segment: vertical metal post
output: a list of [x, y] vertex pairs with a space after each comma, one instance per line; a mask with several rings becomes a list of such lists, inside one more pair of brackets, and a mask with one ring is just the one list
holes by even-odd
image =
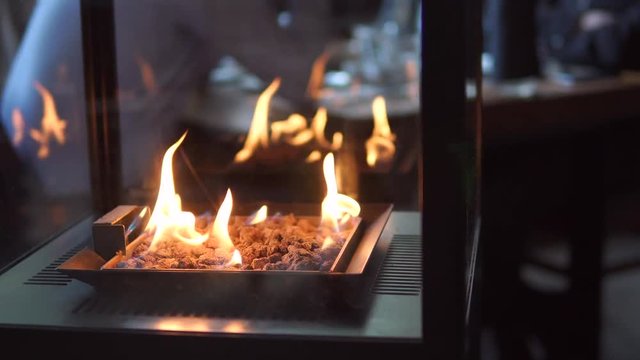
[[[469, 265], [475, 263], [469, 259], [468, 246], [475, 245], [479, 212], [477, 206], [480, 156], [477, 144], [480, 140], [480, 124], [478, 108], [469, 103], [466, 97], [466, 87], [467, 59], [480, 60], [475, 47], [469, 47], [466, 30], [482, 31], [467, 28], [468, 13], [464, 11], [471, 1], [463, 0], [431, 0], [422, 2], [422, 62], [421, 85], [422, 125], [422, 216], [424, 289], [423, 332], [426, 358], [441, 359], [461, 359], [465, 357], [468, 301]], [[474, 100], [476, 104], [481, 99], [478, 95]], [[478, 67], [473, 65], [472, 70], [477, 71]]]
[[121, 161], [119, 127], [119, 114], [117, 94], [118, 87], [115, 38], [114, 5], [112, 0], [81, 0], [81, 16], [85, 90], [88, 130], [90, 165], [94, 210], [103, 214], [118, 204], [121, 185]]

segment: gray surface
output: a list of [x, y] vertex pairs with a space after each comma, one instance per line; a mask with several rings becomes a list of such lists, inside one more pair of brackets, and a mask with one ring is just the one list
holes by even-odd
[[[93, 287], [73, 279], [66, 285], [25, 285], [28, 280], [70, 249], [88, 239], [91, 221], [87, 220], [68, 231], [5, 273], [0, 276], [0, 327], [53, 327], [57, 328], [115, 330], [123, 329], [138, 331], [179, 331], [216, 334], [240, 333], [273, 336], [303, 336], [379, 340], [398, 340], [413, 341], [421, 339], [421, 295], [401, 295], [373, 294], [372, 308], [364, 322], [356, 323], [345, 321], [301, 321], [242, 318], [226, 318], [183, 316], [157, 316], [123, 315], [93, 311], [73, 311], [94, 295]], [[391, 235], [420, 235], [420, 215], [415, 212], [393, 212], [380, 241], [390, 241]]]

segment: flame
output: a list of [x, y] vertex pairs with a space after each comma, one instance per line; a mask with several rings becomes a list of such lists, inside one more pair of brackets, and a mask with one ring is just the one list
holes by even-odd
[[216, 216], [212, 229], [212, 236], [217, 242], [217, 247], [230, 250], [235, 248], [228, 232], [228, 225], [233, 205], [233, 196], [229, 188], [221, 205]]
[[12, 142], [16, 147], [22, 142], [24, 138], [25, 124], [24, 118], [22, 113], [19, 108], [14, 108], [12, 112], [12, 123], [14, 130], [13, 139], [12, 137]]
[[327, 62], [329, 58], [329, 53], [325, 50], [313, 63], [312, 68], [307, 87], [307, 94], [310, 98], [315, 100], [319, 97], [320, 91], [323, 84], [325, 70]]
[[330, 153], [324, 157], [323, 168], [324, 176], [327, 188], [327, 193], [322, 202], [322, 212], [321, 223], [332, 228], [336, 231], [340, 231], [340, 225], [344, 225], [350, 218], [358, 216], [360, 212], [360, 206], [357, 201], [343, 194], [339, 194], [338, 192], [335, 174], [334, 154]]
[[49, 147], [50, 137], [53, 136], [56, 141], [61, 145], [66, 142], [65, 134], [66, 120], [61, 119], [58, 115], [54, 99], [50, 92], [43, 85], [36, 81], [34, 85], [36, 89], [40, 94], [43, 100], [43, 113], [41, 129], [30, 129], [30, 137], [41, 145], [40, 146], [37, 154], [38, 158], [43, 159], [48, 157], [50, 151]]
[[186, 131], [178, 141], [168, 148], [164, 155], [162, 163], [160, 186], [155, 205], [145, 231], [154, 231], [153, 239], [150, 246], [150, 250], [154, 250], [158, 243], [164, 240], [174, 238], [191, 245], [200, 245], [208, 239], [208, 234], [201, 234], [195, 230], [196, 219], [193, 213], [182, 211], [180, 196], [176, 193], [175, 188], [172, 167], [172, 162], [174, 154], [177, 149], [186, 137], [187, 133]]
[[416, 79], [417, 77], [417, 65], [415, 60], [413, 59], [408, 59], [405, 63], [405, 75], [407, 79], [407, 80], [411, 81]]
[[230, 260], [227, 264], [229, 266], [242, 265], [242, 260], [241, 253], [238, 251], [240, 250], [235, 249]]
[[321, 155], [320, 151], [316, 150], [315, 150], [310, 153], [309, 154], [305, 160], [306, 163], [313, 163], [321, 159]]
[[279, 141], [282, 135], [292, 135], [300, 132], [307, 128], [307, 121], [302, 115], [294, 113], [287, 118], [287, 120], [278, 121], [271, 123], [271, 141], [275, 142]]
[[311, 126], [313, 132], [315, 136], [316, 140], [321, 146], [334, 150], [338, 150], [342, 145], [343, 138], [343, 134], [339, 132], [334, 133], [331, 144], [325, 137], [324, 132], [326, 126], [327, 120], [327, 112], [325, 107], [319, 107], [313, 119]]
[[148, 61], [141, 56], [136, 56], [136, 61], [139, 68], [144, 88], [146, 89], [148, 93], [155, 93], [156, 89], [157, 89], [156, 84], [155, 75], [153, 69]]
[[304, 129], [306, 130], [301, 131], [295, 136], [289, 140], [288, 141], [289, 144], [296, 146], [304, 145], [305, 144], [312, 140], [314, 136], [313, 132], [309, 129]]
[[271, 99], [280, 86], [280, 78], [276, 78], [272, 82], [263, 92], [259, 97], [256, 106], [248, 134], [243, 147], [236, 155], [234, 161], [238, 163], [244, 162], [250, 158], [258, 146], [268, 147], [269, 143], [268, 130], [268, 113]]
[[321, 250], [325, 250], [334, 244], [335, 244], [335, 241], [330, 236], [326, 236], [321, 247]]
[[389, 161], [395, 155], [395, 143], [394, 143], [396, 136], [391, 131], [387, 117], [386, 104], [384, 99], [382, 96], [378, 96], [373, 100], [372, 107], [374, 127], [371, 137], [366, 141], [365, 146], [367, 154], [366, 159], [367, 163], [370, 167], [374, 167], [378, 161]]
[[408, 96], [412, 99], [416, 99], [419, 94], [419, 85], [417, 81], [418, 73], [416, 61], [415, 59], [408, 59], [405, 63], [405, 74], [408, 81], [407, 88], [407, 92]]
[[262, 222], [266, 220], [268, 213], [268, 209], [266, 205], [262, 205], [259, 209], [258, 211], [257, 211], [248, 218], [246, 222], [250, 225], [254, 225]]

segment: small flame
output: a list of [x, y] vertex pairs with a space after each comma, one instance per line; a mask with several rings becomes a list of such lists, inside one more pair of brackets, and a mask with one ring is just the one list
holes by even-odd
[[40, 94], [43, 100], [43, 113], [41, 129], [30, 129], [30, 137], [41, 145], [40, 146], [37, 154], [38, 158], [43, 159], [48, 157], [50, 151], [49, 147], [50, 137], [53, 136], [56, 141], [61, 145], [66, 142], [65, 134], [66, 120], [61, 119], [58, 115], [54, 99], [50, 92], [43, 85], [36, 81], [34, 85], [36, 89]]
[[156, 85], [155, 75], [153, 69], [148, 61], [141, 56], [136, 56], [136, 61], [139, 68], [144, 88], [146, 89], [148, 93], [155, 93], [157, 88]]
[[160, 185], [156, 202], [145, 231], [155, 231], [149, 250], [154, 250], [159, 242], [173, 238], [180, 240], [191, 245], [200, 245], [208, 239], [208, 234], [201, 234], [195, 230], [196, 219], [193, 213], [182, 211], [180, 195], [176, 194], [172, 168], [172, 162], [174, 154], [185, 138], [188, 132], [185, 132], [178, 141], [168, 148], [164, 155], [162, 163]]
[[371, 137], [366, 141], [365, 146], [367, 154], [366, 159], [367, 163], [370, 167], [374, 167], [378, 161], [389, 161], [393, 158], [396, 149], [394, 143], [396, 136], [391, 131], [388, 120], [385, 101], [382, 96], [378, 96], [373, 100], [372, 107], [374, 127]]
[[244, 162], [250, 158], [258, 147], [259, 146], [267, 148], [269, 144], [268, 127], [269, 129], [268, 118], [269, 108], [271, 99], [280, 86], [280, 79], [276, 78], [272, 82], [263, 92], [259, 97], [256, 106], [248, 134], [243, 147], [236, 155], [234, 160], [236, 163], [240, 163]]
[[313, 163], [321, 159], [321, 155], [320, 151], [316, 150], [315, 150], [310, 153], [309, 154], [305, 160], [306, 163]]
[[16, 146], [20, 145], [24, 138], [25, 127], [25, 123], [24, 118], [22, 113], [19, 108], [14, 108], [12, 112], [12, 123], [14, 130], [13, 138], [12, 139], [12, 143]]
[[313, 132], [309, 129], [304, 129], [288, 141], [289, 144], [296, 146], [304, 145], [305, 144], [312, 140], [314, 136]]
[[418, 74], [417, 65], [415, 59], [408, 59], [405, 63], [405, 74], [408, 81], [407, 88], [407, 95], [412, 99], [417, 99], [419, 95], [419, 83], [417, 82]]
[[327, 188], [327, 193], [322, 202], [322, 212], [321, 223], [326, 226], [330, 227], [336, 231], [340, 231], [340, 225], [344, 225], [352, 217], [358, 216], [360, 212], [360, 206], [357, 201], [343, 194], [339, 194], [338, 192], [335, 174], [334, 154], [330, 153], [325, 156], [323, 167], [324, 176]]
[[216, 216], [212, 229], [212, 236], [217, 242], [217, 247], [230, 250], [235, 248], [231, 239], [228, 230], [228, 225], [233, 206], [233, 198], [230, 189], [228, 189], [223, 202], [220, 207]]
[[266, 220], [267, 218], [268, 212], [268, 208], [266, 205], [262, 205], [258, 210], [247, 219], [247, 223], [250, 225], [254, 225], [262, 222]]
[[312, 68], [308, 83], [307, 90], [307, 94], [310, 98], [315, 100], [319, 97], [320, 91], [323, 84], [326, 65], [329, 58], [329, 53], [325, 50], [313, 63]]
[[417, 78], [417, 65], [415, 60], [413, 59], [408, 59], [405, 63], [405, 75], [409, 81], [416, 80]]
[[275, 142], [279, 141], [282, 136], [285, 135], [291, 136], [292, 135], [300, 132], [307, 128], [307, 121], [302, 115], [294, 113], [287, 118], [287, 120], [278, 121], [271, 123], [271, 141]]
[[335, 244], [335, 241], [330, 236], [326, 236], [321, 247], [321, 250], [325, 250], [334, 244]]
[[242, 261], [241, 252], [240, 254], [239, 250], [235, 249], [233, 252], [233, 254], [230, 261], [226, 264], [229, 266], [240, 265], [242, 265]]
[[342, 146], [343, 138], [343, 134], [339, 132], [334, 133], [331, 143], [326, 139], [324, 133], [327, 121], [327, 112], [325, 107], [319, 107], [313, 119], [311, 126], [317, 142], [323, 147], [328, 148], [334, 150], [338, 150]]

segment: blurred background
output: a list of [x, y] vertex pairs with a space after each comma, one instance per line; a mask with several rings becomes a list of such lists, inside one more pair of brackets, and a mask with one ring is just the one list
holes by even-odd
[[[344, 135], [337, 162], [343, 191], [363, 201], [392, 201], [399, 210], [419, 210], [418, 189], [419, 138], [420, 0], [286, 1], [137, 1], [116, 1], [116, 40], [119, 89], [122, 203], [146, 203], [155, 195], [162, 152], [186, 129], [191, 129], [176, 168], [179, 191], [187, 201], [218, 202], [228, 186], [237, 187], [240, 201], [317, 201], [322, 197], [320, 169], [310, 153], [318, 149], [320, 156], [332, 149], [336, 131]], [[482, 92], [468, 80], [468, 99], [483, 94], [483, 154], [480, 306], [482, 322], [476, 359], [636, 359], [640, 351], [640, 315], [636, 305], [640, 300], [640, 151], [637, 146], [640, 124], [640, 0], [484, 0], [483, 12]], [[92, 212], [92, 203], [84, 95], [81, 37], [78, 1], [3, 0], [0, 9], [0, 269]], [[282, 83], [271, 105], [273, 120], [283, 120], [297, 111], [310, 123], [320, 105], [327, 109], [326, 143], [317, 139], [300, 148], [271, 146], [272, 153], [260, 152], [244, 165], [234, 164], [234, 157], [243, 146], [259, 94], [278, 76]], [[374, 165], [367, 163], [365, 143], [372, 135], [371, 101], [379, 94], [385, 97], [395, 152]], [[227, 26], [242, 13], [246, 27]], [[391, 137], [376, 140], [388, 144]]]
[[483, 328], [481, 357], [500, 359], [636, 359], [640, 350], [640, 315], [636, 305], [640, 299], [640, 192], [638, 135], [640, 130], [640, 73], [636, 72], [639, 66], [640, 2], [628, 0], [584, 0], [530, 1], [486, 0], [484, 4], [484, 51], [482, 56], [484, 109], [483, 228]]

